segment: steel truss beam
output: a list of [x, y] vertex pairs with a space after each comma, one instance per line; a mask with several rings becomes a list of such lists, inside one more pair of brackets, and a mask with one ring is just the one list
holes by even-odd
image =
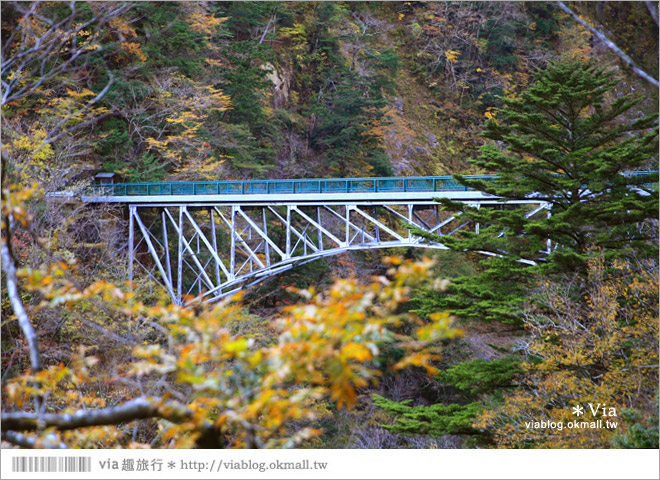
[[[283, 203], [243, 204], [129, 204], [128, 262], [131, 279], [136, 275], [135, 267], [140, 267], [166, 290], [175, 304], [184, 305], [201, 301], [215, 301], [296, 266], [321, 258], [353, 250], [401, 247], [419, 247], [437, 249], [448, 249], [444, 244], [413, 235], [408, 227], [412, 225], [440, 237], [450, 235], [468, 227], [479, 234], [479, 225], [468, 222], [459, 223], [454, 215], [443, 211], [433, 202], [423, 201], [416, 203], [399, 201], [384, 203], [369, 202], [337, 204]], [[550, 208], [548, 204], [530, 200], [528, 218]], [[477, 208], [503, 204], [496, 201], [470, 203]], [[491, 252], [481, 252], [487, 255], [497, 255]], [[552, 247], [548, 241], [547, 252]]]

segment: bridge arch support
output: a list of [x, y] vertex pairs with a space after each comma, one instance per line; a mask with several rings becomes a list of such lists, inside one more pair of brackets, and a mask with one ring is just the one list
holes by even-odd
[[[353, 250], [411, 247], [446, 249], [444, 244], [427, 240], [412, 233], [407, 225], [413, 225], [426, 232], [447, 236], [466, 228], [479, 233], [479, 225], [461, 221], [432, 200], [408, 201], [381, 201], [340, 202], [186, 203], [163, 203], [129, 204], [129, 243], [128, 248], [129, 280], [138, 280], [138, 270], [162, 286], [176, 304], [183, 305], [201, 301], [215, 301], [299, 265], [321, 258]], [[501, 205], [495, 198], [464, 201], [477, 207]], [[540, 212], [548, 206], [538, 202], [530, 207], [530, 215]]]

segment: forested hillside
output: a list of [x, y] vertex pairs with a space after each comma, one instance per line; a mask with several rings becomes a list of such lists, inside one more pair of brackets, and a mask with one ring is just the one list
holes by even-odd
[[[658, 5], [650, 2], [2, 2], [2, 447], [281, 448], [658, 448]], [[459, 183], [514, 202], [537, 194], [552, 208], [534, 216], [523, 208], [479, 209], [442, 200], [443, 207], [481, 226], [479, 235], [466, 231], [442, 240], [451, 250], [431, 253], [410, 248], [346, 253], [309, 263], [269, 279], [229, 300], [187, 308], [178, 306], [146, 275], [128, 283], [126, 207], [83, 204], [79, 194], [98, 172], [112, 172], [125, 182], [444, 175], [456, 174]], [[574, 406], [598, 405], [615, 408], [616, 427], [553, 430], [533, 423], [575, 421]], [[460, 175], [498, 174], [489, 184]]]

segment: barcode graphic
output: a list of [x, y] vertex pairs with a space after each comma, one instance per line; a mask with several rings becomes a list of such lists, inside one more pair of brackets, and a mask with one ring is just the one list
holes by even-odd
[[26, 456], [12, 457], [12, 472], [91, 472], [91, 457], [78, 456], [56, 457]]

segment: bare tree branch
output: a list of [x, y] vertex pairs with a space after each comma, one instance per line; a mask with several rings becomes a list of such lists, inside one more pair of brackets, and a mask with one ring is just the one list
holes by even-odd
[[27, 436], [21, 433], [3, 430], [1, 436], [2, 440], [6, 441], [15, 445], [27, 448], [40, 448], [63, 449], [69, 448], [63, 442], [59, 442], [48, 439], [43, 440]]
[[94, 118], [85, 122], [73, 126], [58, 133], [64, 124], [72, 118], [81, 114], [88, 109], [103, 97], [107, 93], [114, 81], [114, 77], [109, 69], [107, 71], [109, 79], [105, 87], [91, 100], [81, 108], [71, 113], [60, 121], [56, 126], [51, 129], [47, 136], [36, 149], [32, 152], [31, 157], [32, 158], [42, 149], [44, 145], [54, 142], [63, 136], [80, 127], [89, 125], [98, 121], [102, 118], [106, 117], [109, 113]]
[[7, 217], [7, 239], [3, 235], [1, 248], [2, 264], [6, 277], [7, 290], [13, 310], [18, 320], [19, 325], [27, 340], [29, 348], [32, 369], [33, 373], [38, 372], [42, 367], [38, 338], [33, 326], [31, 323], [21, 299], [18, 289], [18, 283], [15, 264], [11, 256], [7, 242], [11, 241], [9, 225], [10, 219]]
[[644, 2], [651, 15], [653, 19], [657, 26], [659, 24], [658, 13], [658, 2], [656, 1], [646, 1]]
[[69, 430], [86, 427], [105, 425], [114, 425], [140, 419], [147, 419], [156, 417], [166, 419], [175, 423], [179, 423], [191, 419], [194, 414], [189, 409], [175, 402], [164, 402], [159, 398], [147, 398], [141, 397], [117, 406], [96, 410], [82, 409], [70, 414], [66, 414], [19, 412], [1, 413], [1, 421], [3, 430], [12, 430], [33, 431], [44, 428], [54, 427], [60, 430]]
[[594, 27], [590, 25], [582, 19], [561, 1], [556, 3], [562, 10], [570, 15], [580, 24], [586, 28], [609, 48], [616, 53], [627, 66], [637, 75], [653, 85], [657, 88], [660, 87], [658, 80], [657, 80], [639, 68], [631, 58], [601, 32]]
[[[39, 447], [46, 448], [66, 448], [65, 444], [35, 439], [16, 432], [15, 430], [34, 431], [50, 427], [54, 427], [61, 431], [94, 426], [107, 425], [115, 425], [136, 420], [155, 418], [161, 418], [174, 423], [181, 423], [191, 420], [194, 415], [192, 411], [179, 403], [171, 401], [165, 401], [158, 397], [141, 397], [117, 406], [98, 410], [81, 409], [71, 414], [60, 414], [21, 412], [3, 412], [0, 419], [2, 424], [2, 438], [12, 443], [29, 448]], [[198, 427], [200, 435], [196, 441], [196, 446], [200, 448], [227, 448], [219, 429], [211, 421], [205, 421]]]
[[[45, 83], [76, 67], [76, 62], [93, 56], [97, 57], [103, 52], [112, 51], [115, 45], [105, 46], [78, 45], [78, 33], [93, 25], [96, 29], [89, 38], [94, 38], [101, 26], [132, 8], [128, 3], [113, 4], [108, 2], [101, 5], [100, 13], [85, 21], [81, 21], [75, 2], [71, 2], [71, 13], [57, 23], [38, 14], [38, 6], [42, 2], [34, 2], [29, 10], [25, 11], [17, 1], [12, 5], [24, 15], [9, 39], [14, 40], [17, 30], [21, 33], [19, 52], [12, 51], [16, 42], [6, 42], [2, 47], [2, 66], [0, 70], [2, 81], [2, 98], [0, 104], [4, 105], [9, 102], [32, 94]], [[38, 36], [29, 27], [29, 17], [33, 17], [50, 26], [44, 33]], [[67, 50], [67, 56], [53, 54], [62, 50]], [[28, 80], [23, 86], [17, 88], [20, 82]], [[57, 61], [62, 62], [55, 65]]]
[[259, 44], [262, 44], [265, 39], [266, 36], [270, 26], [273, 20], [275, 20], [275, 18], [274, 13], [270, 18], [260, 39]]

